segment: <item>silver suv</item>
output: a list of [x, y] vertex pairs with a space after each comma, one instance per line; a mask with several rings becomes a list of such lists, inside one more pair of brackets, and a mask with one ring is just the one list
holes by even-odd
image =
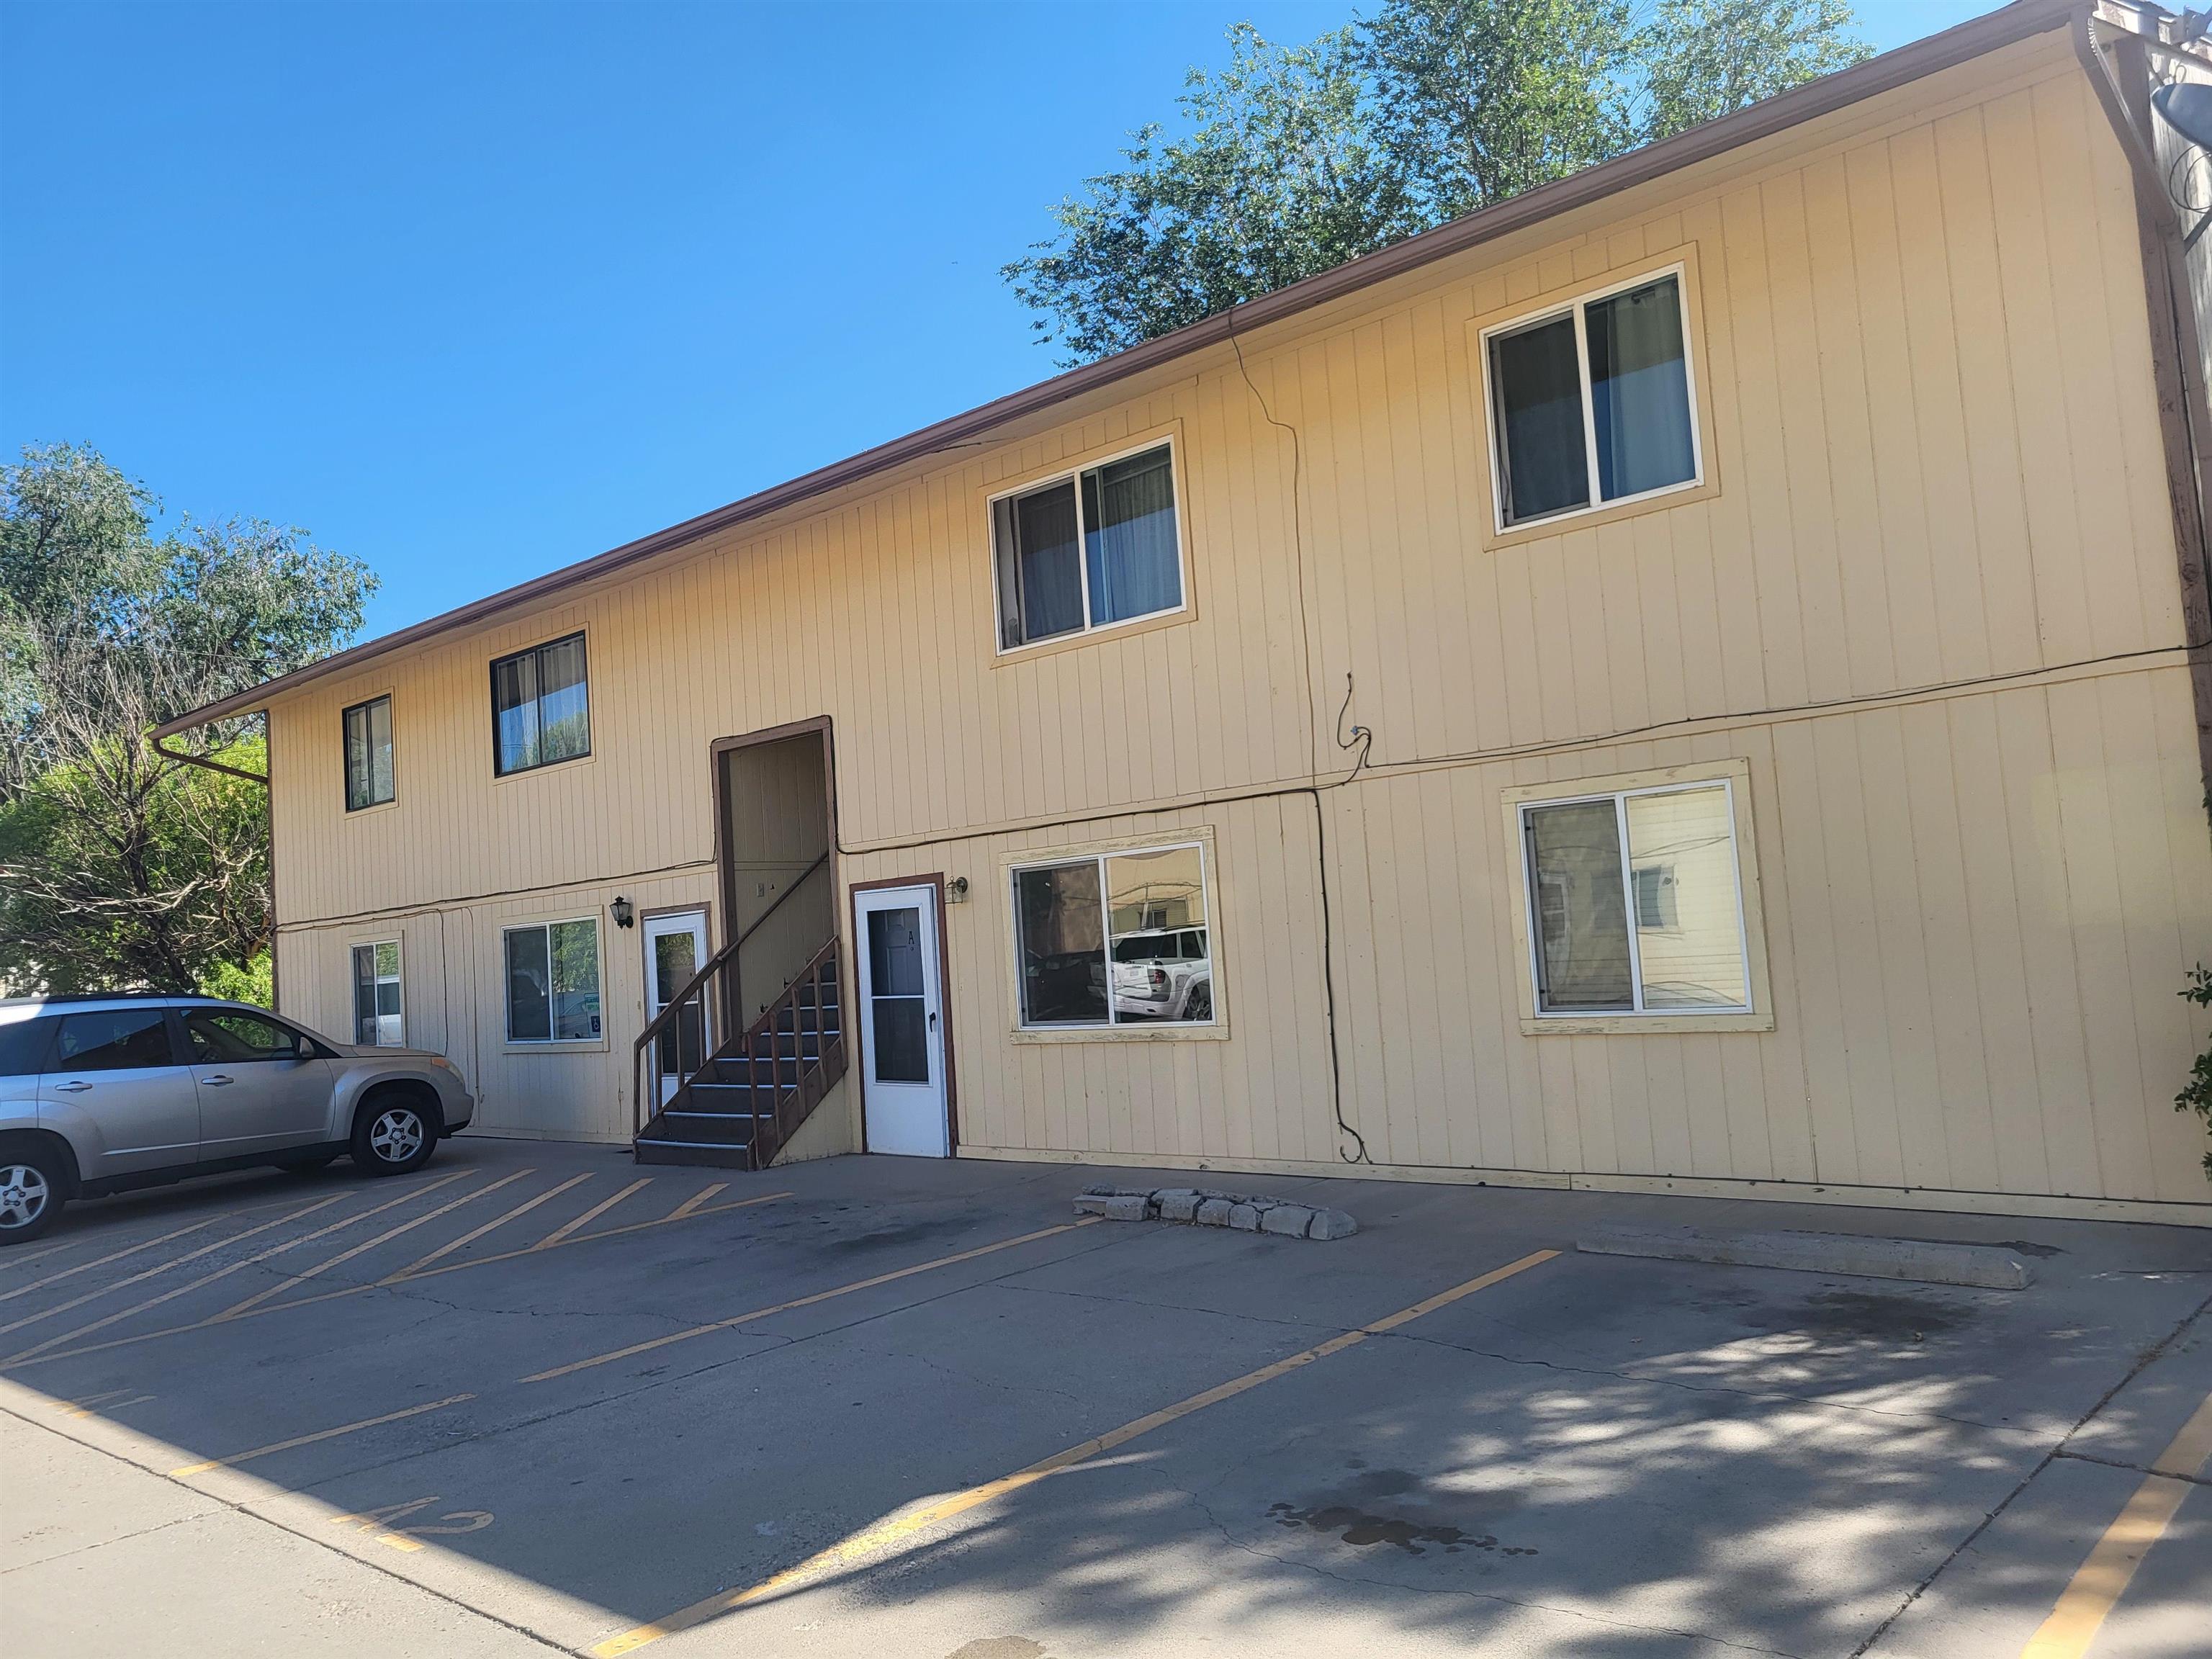
[[467, 1126], [474, 1103], [448, 1060], [430, 1052], [340, 1044], [253, 1006], [203, 997], [135, 994], [0, 1000], [0, 1247], [43, 1233], [67, 1201], [257, 1164], [315, 1170], [345, 1152], [372, 1174], [402, 1174], [427, 1162], [438, 1139]]

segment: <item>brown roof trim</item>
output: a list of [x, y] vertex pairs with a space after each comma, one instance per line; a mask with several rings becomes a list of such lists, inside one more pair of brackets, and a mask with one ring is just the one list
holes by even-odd
[[2015, 0], [2014, 3], [1723, 118], [1574, 174], [1216, 314], [636, 540], [349, 649], [165, 723], [153, 735], [167, 736], [258, 708], [301, 685], [601, 578], [719, 532], [762, 518], [966, 441], [1002, 426], [1190, 354], [1825, 115], [2041, 33], [2064, 27], [2084, 0]]

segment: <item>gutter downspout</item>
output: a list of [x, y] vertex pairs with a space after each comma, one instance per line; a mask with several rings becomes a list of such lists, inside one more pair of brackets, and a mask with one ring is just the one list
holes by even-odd
[[2113, 51], [2129, 80], [2116, 78], [2113, 61], [2100, 48], [2093, 24], [2100, 19], [2095, 0], [2071, 14], [2069, 27], [2075, 52], [2133, 173], [2153, 369], [2176, 548], [2184, 627], [2205, 807], [2212, 814], [2212, 504], [2206, 489], [2212, 475], [2212, 407], [2208, 407], [2198, 321], [2191, 295], [2180, 218], [2169, 199], [2157, 161], [2150, 122], [2148, 50], [2158, 42], [2111, 23]]
[[[158, 729], [143, 733], [143, 742], [151, 753], [174, 763], [188, 765], [260, 785], [264, 789], [264, 823], [270, 882], [270, 900], [266, 944], [270, 957], [271, 1004], [278, 1003], [276, 897], [276, 857], [273, 812], [273, 790], [270, 776], [165, 746]], [[270, 763], [273, 770], [273, 747], [270, 747]]]

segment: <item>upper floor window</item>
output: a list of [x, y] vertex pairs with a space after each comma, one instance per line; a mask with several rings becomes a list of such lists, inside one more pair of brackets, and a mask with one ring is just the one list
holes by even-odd
[[496, 772], [502, 775], [589, 755], [590, 730], [585, 637], [581, 632], [495, 660], [491, 666]]
[[1692, 484], [1699, 477], [1696, 418], [1687, 355], [1680, 272], [1675, 271], [1581, 299], [1536, 319], [1517, 320], [1486, 334], [1500, 528], [1601, 507]]
[[1176, 611], [1184, 603], [1172, 448], [1164, 444], [997, 498], [991, 504], [1001, 651]]
[[355, 811], [394, 800], [395, 792], [391, 696], [387, 695], [345, 708], [343, 716], [347, 811]]

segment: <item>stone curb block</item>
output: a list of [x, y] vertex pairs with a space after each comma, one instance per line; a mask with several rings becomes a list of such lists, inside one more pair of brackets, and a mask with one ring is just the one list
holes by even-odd
[[1188, 1188], [1121, 1189], [1102, 1182], [1088, 1188], [1073, 1200], [1077, 1213], [1127, 1221], [1157, 1219], [1181, 1224], [1230, 1227], [1237, 1230], [1327, 1241], [1351, 1237], [1358, 1231], [1357, 1221], [1344, 1210], [1316, 1207], [1264, 1196], [1236, 1194]]
[[1715, 1236], [1688, 1229], [1619, 1230], [1577, 1241], [1580, 1252], [1898, 1279], [1973, 1288], [2021, 1290], [2033, 1283], [2033, 1269], [2004, 1247], [1959, 1244], [1872, 1237], [1802, 1232], [1784, 1232]]

